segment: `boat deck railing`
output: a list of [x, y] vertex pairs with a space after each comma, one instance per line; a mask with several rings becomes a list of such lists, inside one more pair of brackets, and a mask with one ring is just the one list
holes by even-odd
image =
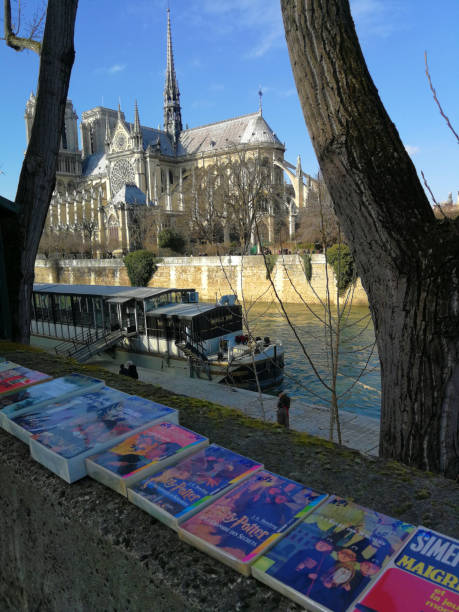
[[95, 329], [87, 329], [67, 341], [58, 344], [55, 348], [55, 352], [60, 355], [73, 358], [80, 362], [84, 362], [92, 356], [109, 348], [125, 337], [136, 335], [120, 329], [112, 331], [105, 329], [97, 328]]

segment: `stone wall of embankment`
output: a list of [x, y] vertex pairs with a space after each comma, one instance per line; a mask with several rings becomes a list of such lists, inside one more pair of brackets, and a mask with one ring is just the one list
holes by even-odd
[[[150, 282], [150, 286], [159, 287], [195, 288], [203, 300], [212, 300], [225, 294], [236, 293], [239, 297], [251, 301], [271, 302], [274, 298], [272, 287], [266, 277], [266, 270], [262, 256], [226, 256], [221, 258], [217, 257], [169, 257], [163, 259]], [[326, 298], [328, 283], [332, 302], [336, 299], [333, 271], [329, 266], [327, 279], [324, 255], [312, 255], [312, 274], [310, 283], [306, 280], [302, 261], [298, 255], [284, 255], [277, 258], [272, 274], [275, 287], [280, 299], [287, 303], [302, 303], [303, 300], [310, 304], [316, 304]], [[35, 282], [55, 282], [75, 284], [130, 285], [125, 265], [120, 259], [98, 260], [77, 259], [56, 261], [37, 260], [35, 267]], [[368, 305], [366, 293], [358, 279], [354, 292], [354, 304]]]

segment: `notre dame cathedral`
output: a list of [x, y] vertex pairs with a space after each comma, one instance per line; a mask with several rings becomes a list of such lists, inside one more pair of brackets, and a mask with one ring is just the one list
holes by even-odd
[[[45, 227], [50, 232], [70, 231], [78, 235], [84, 225], [91, 227], [89, 239], [99, 244], [101, 254], [106, 244], [115, 242], [117, 252], [122, 253], [133, 248], [133, 225], [138, 207], [154, 207], [161, 212], [161, 228], [174, 228], [186, 233], [187, 216], [183, 196], [185, 180], [198, 168], [205, 168], [220, 159], [231, 157], [237, 150], [261, 156], [270, 169], [271, 181], [284, 188], [281, 212], [267, 209], [263, 219], [264, 238], [268, 241], [274, 240], [275, 216], [281, 214], [285, 217], [290, 239], [294, 237], [296, 213], [307, 204], [309, 196], [315, 188], [315, 180], [302, 172], [299, 157], [296, 167], [284, 160], [285, 147], [271, 129], [262, 114], [261, 102], [257, 112], [190, 129], [183, 127], [178, 83], [175, 72], [169, 10], [167, 21], [167, 63], [164, 96], [163, 130], [141, 125], [137, 102], [134, 109], [134, 122], [128, 122], [120, 107], [116, 110], [99, 106], [82, 113], [80, 125], [81, 149], [78, 138], [77, 117], [71, 101], [67, 101], [56, 179], [56, 185]], [[27, 142], [29, 139], [35, 111], [35, 97], [32, 93], [26, 105], [25, 115]], [[230, 226], [223, 227], [225, 242], [229, 242]], [[285, 183], [284, 173], [290, 178], [290, 184]]]

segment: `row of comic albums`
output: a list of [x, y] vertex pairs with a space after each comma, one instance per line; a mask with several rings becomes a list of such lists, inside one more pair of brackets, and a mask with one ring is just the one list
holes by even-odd
[[0, 364], [0, 426], [29, 445], [32, 457], [70, 484], [88, 475], [125, 496], [133, 503], [177, 532], [180, 538], [245, 575], [251, 575], [309, 610], [331, 611], [394, 612], [459, 610], [459, 541], [426, 528], [413, 526], [334, 495], [323, 494], [294, 481], [266, 470], [262, 464], [209, 441], [206, 437], [179, 425], [177, 411], [169, 407], [107, 387], [102, 380], [74, 373], [58, 379], [3, 360]]

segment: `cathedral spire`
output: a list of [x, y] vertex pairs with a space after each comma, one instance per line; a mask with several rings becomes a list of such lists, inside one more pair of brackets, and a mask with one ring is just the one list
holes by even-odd
[[137, 99], [135, 102], [134, 119], [134, 123], [132, 133], [134, 147], [137, 149], [141, 149], [142, 145], [142, 134], [140, 124], [139, 114], [138, 110]]
[[141, 133], [140, 126], [139, 114], [138, 109], [137, 100], [135, 100], [134, 122], [134, 128], [133, 133], [135, 134], [139, 134]]
[[298, 155], [297, 160], [296, 172], [296, 176], [299, 177], [302, 175], [302, 171], [301, 160], [300, 155]]
[[181, 111], [180, 102], [180, 94], [176, 77], [174, 64], [170, 22], [170, 11], [168, 7], [167, 12], [167, 60], [166, 75], [164, 91], [164, 128], [172, 137], [175, 144], [182, 129]]
[[105, 128], [105, 151], [108, 152], [110, 148], [111, 141], [111, 137], [108, 119], [106, 117]]

